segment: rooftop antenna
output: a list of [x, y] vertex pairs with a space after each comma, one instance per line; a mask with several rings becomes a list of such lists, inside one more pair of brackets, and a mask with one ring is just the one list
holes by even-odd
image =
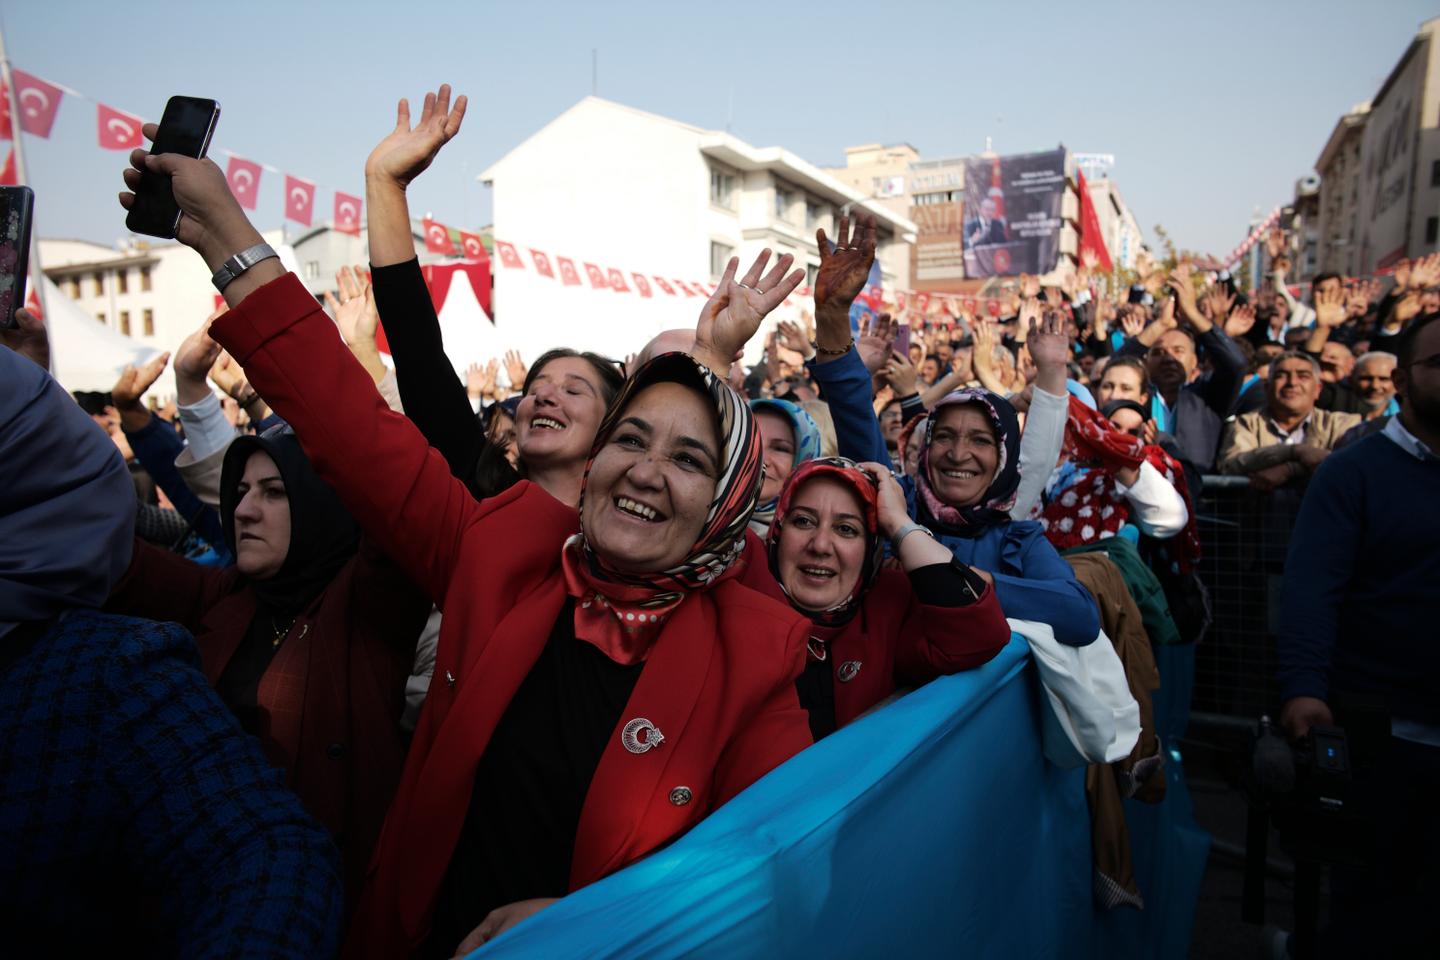
[[598, 52], [597, 48], [592, 48], [592, 96], [598, 96]]

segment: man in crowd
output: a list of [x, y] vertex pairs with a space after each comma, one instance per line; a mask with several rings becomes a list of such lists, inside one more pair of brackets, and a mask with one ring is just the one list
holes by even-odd
[[1341, 435], [1360, 420], [1358, 415], [1321, 410], [1315, 406], [1321, 391], [1320, 368], [1313, 358], [1302, 352], [1294, 351], [1283, 354], [1272, 364], [1266, 387], [1266, 405], [1263, 410], [1239, 415], [1228, 428], [1218, 457], [1221, 473], [1249, 475], [1252, 485], [1263, 492], [1309, 477], [1334, 448]]
[[[1292, 737], [1304, 737], [1312, 726], [1339, 723], [1350, 732], [1351, 767], [1358, 771], [1352, 805], [1374, 825], [1373, 862], [1363, 869], [1336, 869], [1332, 874], [1332, 928], [1324, 942], [1338, 956], [1417, 956], [1432, 952], [1440, 937], [1433, 897], [1440, 879], [1440, 828], [1431, 809], [1440, 781], [1440, 650], [1436, 643], [1435, 597], [1440, 594], [1440, 511], [1433, 502], [1440, 485], [1440, 317], [1418, 319], [1402, 336], [1392, 379], [1402, 407], [1383, 429], [1329, 458], [1316, 473], [1303, 499], [1286, 566], [1277, 644], [1283, 725]], [[1379, 733], [1367, 738], [1356, 732], [1377, 727]]]

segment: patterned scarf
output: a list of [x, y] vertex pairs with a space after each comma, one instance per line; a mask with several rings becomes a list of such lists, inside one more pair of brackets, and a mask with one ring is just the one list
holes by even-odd
[[[789, 421], [793, 429], [795, 449], [792, 471], [804, 463], [815, 459], [821, 455], [822, 437], [820, 429], [810, 414], [797, 404], [783, 399], [760, 399], [749, 402], [752, 412], [767, 410], [774, 411]], [[767, 536], [780, 498], [778, 496], [756, 506], [749, 526], [761, 537]]]
[[[936, 404], [925, 426], [924, 440], [915, 477], [918, 520], [936, 532], [967, 538], [981, 537], [990, 527], [1010, 522], [1009, 511], [1014, 504], [1019, 482], [1019, 428], [1017, 414], [1007, 400], [983, 389], [967, 388], [949, 393]], [[995, 474], [988, 488], [976, 503], [958, 507], [941, 501], [930, 483], [930, 458], [934, 430], [944, 408], [962, 404], [974, 404], [986, 413], [996, 431], [999, 458]]]
[[1103, 415], [1071, 396], [1063, 451], [1066, 461], [1065, 482], [1054, 489], [1037, 519], [1045, 529], [1046, 537], [1058, 551], [1115, 536], [1129, 517], [1129, 503], [1121, 492], [1114, 470], [1127, 467], [1135, 469], [1147, 461], [1182, 494], [1189, 515], [1184, 530], [1174, 539], [1176, 549], [1170, 551], [1182, 573], [1188, 572], [1199, 559], [1200, 545], [1194, 510], [1181, 465], [1158, 446], [1144, 444], [1141, 440], [1114, 428]]
[[[820, 628], [839, 628], [848, 623], [859, 609], [864, 595], [880, 571], [885, 541], [880, 535], [878, 513], [878, 494], [875, 483], [854, 461], [837, 457], [812, 460], [799, 467], [789, 478], [779, 497], [774, 521], [770, 528], [767, 541], [769, 568], [782, 590], [789, 596], [780, 573], [779, 546], [786, 515], [800, 488], [811, 479], [823, 476], [839, 481], [852, 491], [860, 502], [865, 523], [866, 549], [864, 565], [850, 595], [838, 604], [824, 611], [815, 612], [792, 605]], [[817, 655], [813, 643], [810, 654], [817, 659], [824, 659]]]
[[575, 628], [577, 637], [596, 646], [617, 663], [630, 664], [643, 661], [666, 619], [690, 593], [702, 591], [740, 572], [734, 563], [744, 551], [746, 526], [757, 500], [762, 476], [759, 433], [746, 400], [687, 354], [671, 353], [657, 356], [636, 371], [621, 388], [597, 432], [583, 480], [579, 508], [583, 517], [584, 493], [596, 454], [608, 441], [630, 401], [644, 388], [663, 382], [681, 383], [701, 393], [717, 410], [722, 449], [719, 477], [703, 528], [687, 558], [678, 565], [662, 572], [639, 574], [616, 571], [590, 547], [583, 531], [569, 539], [563, 548], [562, 561], [568, 595], [575, 599]]

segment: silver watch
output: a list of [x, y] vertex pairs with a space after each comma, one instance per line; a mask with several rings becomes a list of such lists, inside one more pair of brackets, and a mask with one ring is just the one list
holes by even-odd
[[261, 261], [278, 256], [275, 250], [267, 243], [260, 243], [240, 252], [226, 260], [212, 276], [212, 283], [217, 290], [221, 292], [232, 282], [249, 269]]

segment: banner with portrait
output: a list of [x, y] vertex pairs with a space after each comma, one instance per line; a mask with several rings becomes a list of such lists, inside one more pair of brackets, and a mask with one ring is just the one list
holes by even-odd
[[964, 216], [962, 246], [966, 276], [972, 278], [1046, 273], [1053, 269], [1058, 261], [1064, 195], [1066, 188], [1066, 149], [1004, 157], [978, 157], [966, 161]]

